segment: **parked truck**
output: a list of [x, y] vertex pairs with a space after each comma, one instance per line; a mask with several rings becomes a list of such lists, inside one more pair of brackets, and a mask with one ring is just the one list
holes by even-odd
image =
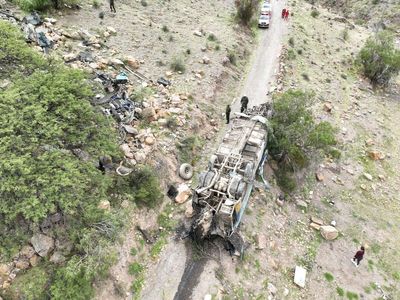
[[271, 108], [267, 103], [245, 111], [244, 113], [236, 113], [219, 147], [210, 158], [207, 169], [200, 173], [198, 179], [198, 185], [193, 191], [193, 197], [192, 201], [195, 214], [191, 229], [191, 234], [194, 239], [199, 241], [216, 236], [222, 237], [233, 251], [239, 253], [243, 252], [244, 243], [242, 237], [238, 234], [238, 229], [249, 201], [258, 169], [264, 162], [266, 158], [266, 152], [268, 128], [268, 122], [267, 118], [271, 112]]

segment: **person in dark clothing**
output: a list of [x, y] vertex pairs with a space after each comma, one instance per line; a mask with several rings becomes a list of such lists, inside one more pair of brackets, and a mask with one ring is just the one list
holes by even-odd
[[247, 96], [243, 96], [241, 99], [241, 113], [243, 113], [247, 108], [249, 100]]
[[286, 10], [285, 7], [282, 11], [281, 15], [282, 19], [284, 19], [286, 14]]
[[230, 117], [231, 109], [230, 105], [227, 105], [225, 115], [226, 113], [226, 124], [229, 124], [230, 120]]
[[363, 258], [365, 250], [365, 249], [362, 245], [360, 249], [360, 250], [356, 252], [356, 253], [353, 259], [352, 260], [353, 263], [358, 267], [358, 266], [360, 262]]
[[110, 2], [110, 8], [111, 12], [117, 13], [116, 12], [115, 5], [114, 4], [114, 0], [109, 0]]

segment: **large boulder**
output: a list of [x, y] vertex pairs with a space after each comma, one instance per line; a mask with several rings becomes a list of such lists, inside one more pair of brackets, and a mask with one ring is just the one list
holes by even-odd
[[42, 257], [46, 257], [54, 248], [54, 242], [53, 238], [43, 234], [38, 233], [33, 235], [31, 239], [31, 243], [37, 254], [41, 256]]
[[322, 235], [324, 239], [329, 240], [333, 240], [337, 238], [339, 234], [338, 230], [334, 227], [329, 225], [327, 226], [321, 226], [320, 229], [321, 235]]

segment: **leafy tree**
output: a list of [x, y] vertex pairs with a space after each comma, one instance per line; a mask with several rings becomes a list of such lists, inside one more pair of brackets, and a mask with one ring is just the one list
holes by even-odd
[[295, 188], [295, 184], [289, 174], [307, 166], [312, 155], [318, 150], [328, 152], [332, 146], [336, 144], [336, 140], [334, 135], [335, 129], [327, 122], [316, 123], [311, 111], [311, 106], [313, 103], [313, 94], [307, 93], [297, 90], [291, 90], [279, 95], [274, 98], [274, 114], [271, 120], [270, 124], [272, 131], [269, 135], [268, 146], [269, 153], [279, 162], [280, 170], [277, 176], [278, 181], [283, 189], [290, 191]]
[[400, 70], [400, 50], [396, 49], [394, 43], [394, 38], [393, 34], [387, 31], [381, 31], [374, 36], [369, 38], [360, 52], [358, 58], [358, 62], [361, 66], [363, 73], [370, 79], [372, 83], [385, 86], [389, 83], [390, 79], [398, 74]]
[[236, 19], [244, 25], [249, 26], [253, 17], [256, 12], [257, 8], [259, 4], [259, 1], [255, 0], [235, 0], [236, 12]]

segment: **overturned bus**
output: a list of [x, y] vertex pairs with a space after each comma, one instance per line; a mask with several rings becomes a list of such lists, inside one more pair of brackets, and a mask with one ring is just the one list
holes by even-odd
[[191, 229], [192, 238], [199, 241], [218, 235], [228, 242], [229, 248], [238, 254], [244, 251], [244, 241], [237, 231], [242, 219], [252, 191], [258, 168], [261, 170], [267, 156], [267, 145], [268, 123], [267, 119], [272, 112], [268, 103], [247, 110], [243, 113], [236, 113], [221, 143], [216, 151], [210, 158], [207, 169], [199, 174], [198, 185], [193, 191], [192, 201], [195, 214]]

